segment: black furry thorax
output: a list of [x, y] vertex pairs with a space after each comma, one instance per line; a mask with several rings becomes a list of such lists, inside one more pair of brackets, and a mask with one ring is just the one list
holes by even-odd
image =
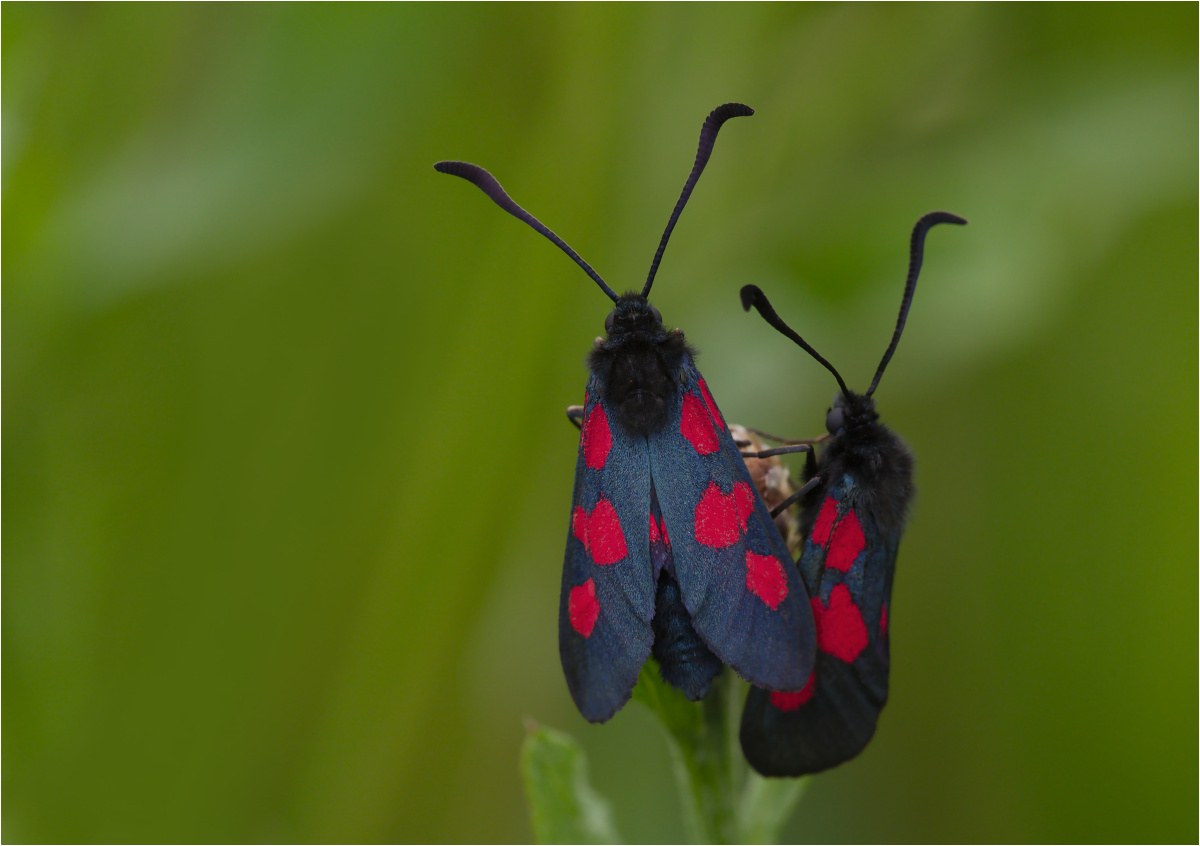
[[827, 428], [830, 434], [837, 435], [840, 430], [857, 429], [874, 423], [879, 419], [872, 396], [862, 395], [850, 391], [837, 394], [832, 407], [827, 414]]
[[605, 403], [616, 412], [617, 421], [631, 433], [647, 436], [657, 431], [664, 425], [669, 401], [676, 390], [684, 361], [695, 353], [685, 341], [682, 331], [664, 329], [659, 312], [642, 295], [630, 292], [620, 298], [606, 320], [607, 338], [598, 342], [589, 357], [589, 366], [599, 381]]
[[848, 476], [853, 479], [861, 501], [856, 502], [856, 507], [869, 510], [884, 531], [901, 532], [915, 491], [913, 480], [914, 459], [911, 452], [902, 440], [878, 419], [873, 400], [869, 397], [851, 394], [848, 400], [839, 395], [830, 414], [839, 408], [838, 400], [843, 401], [844, 423], [822, 451], [815, 471], [822, 483], [805, 498], [805, 513], [801, 530], [808, 531], [825, 496]]

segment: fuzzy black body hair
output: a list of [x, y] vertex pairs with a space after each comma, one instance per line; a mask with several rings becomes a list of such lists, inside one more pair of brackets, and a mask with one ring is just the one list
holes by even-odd
[[815, 467], [806, 470], [806, 479], [818, 475], [822, 481], [802, 499], [801, 535], [808, 537], [829, 489], [847, 475], [856, 480], [855, 507], [872, 513], [884, 534], [898, 536], [902, 533], [915, 492], [913, 480], [914, 461], [912, 453], [898, 436], [879, 421], [871, 398], [851, 393], [848, 397], [839, 395], [837, 402], [843, 406], [845, 423], [823, 450]]
[[668, 403], [678, 386], [682, 366], [688, 356], [695, 357], [695, 351], [687, 344], [681, 331], [664, 329], [656, 310], [639, 294], [629, 291], [619, 299], [607, 323], [608, 337], [596, 346], [589, 355], [588, 365], [600, 382], [605, 400], [615, 409], [618, 422], [632, 434], [648, 436], [660, 430], [665, 423]]

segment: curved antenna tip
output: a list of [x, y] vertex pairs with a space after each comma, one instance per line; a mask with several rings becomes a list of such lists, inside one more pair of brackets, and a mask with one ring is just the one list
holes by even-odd
[[735, 102], [730, 102], [722, 105], [713, 110], [710, 116], [723, 120], [737, 116], [751, 116], [756, 113], [753, 108], [741, 103]]
[[946, 211], [933, 211], [922, 216], [914, 226], [910, 242], [910, 262], [900, 309], [892, 339], [880, 362], [874, 377], [865, 395], [872, 396], [878, 385], [883, 374], [895, 351], [903, 331], [923, 261], [924, 244], [927, 233], [933, 226], [944, 223], [959, 225], [967, 225], [967, 219]]
[[964, 218], [955, 214], [944, 211], [934, 211], [926, 214], [919, 220], [916, 226], [918, 228], [928, 228], [941, 223], [948, 223], [956, 225], [967, 225], [968, 221]]
[[763, 296], [761, 290], [756, 285], [750, 284], [742, 287], [740, 291], [740, 297], [742, 306], [745, 311], [749, 312], [756, 302]]

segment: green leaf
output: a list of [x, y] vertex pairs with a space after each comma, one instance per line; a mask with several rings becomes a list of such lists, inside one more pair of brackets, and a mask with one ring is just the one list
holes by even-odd
[[588, 779], [586, 754], [574, 739], [563, 733], [531, 724], [521, 753], [521, 768], [531, 812], [531, 819], [535, 842], [541, 843], [620, 843], [609, 802], [591, 788]]

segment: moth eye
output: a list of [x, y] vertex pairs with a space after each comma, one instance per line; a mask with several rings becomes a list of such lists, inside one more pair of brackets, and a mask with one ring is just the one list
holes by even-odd
[[651, 305], [650, 309], [656, 321], [661, 324], [662, 320], [660, 312], [655, 307]]
[[605, 329], [606, 333], [611, 334], [614, 322], [615, 311], [609, 313], [605, 320]]
[[845, 416], [843, 408], [834, 407], [827, 412], [826, 426], [829, 433], [835, 434], [845, 426]]

